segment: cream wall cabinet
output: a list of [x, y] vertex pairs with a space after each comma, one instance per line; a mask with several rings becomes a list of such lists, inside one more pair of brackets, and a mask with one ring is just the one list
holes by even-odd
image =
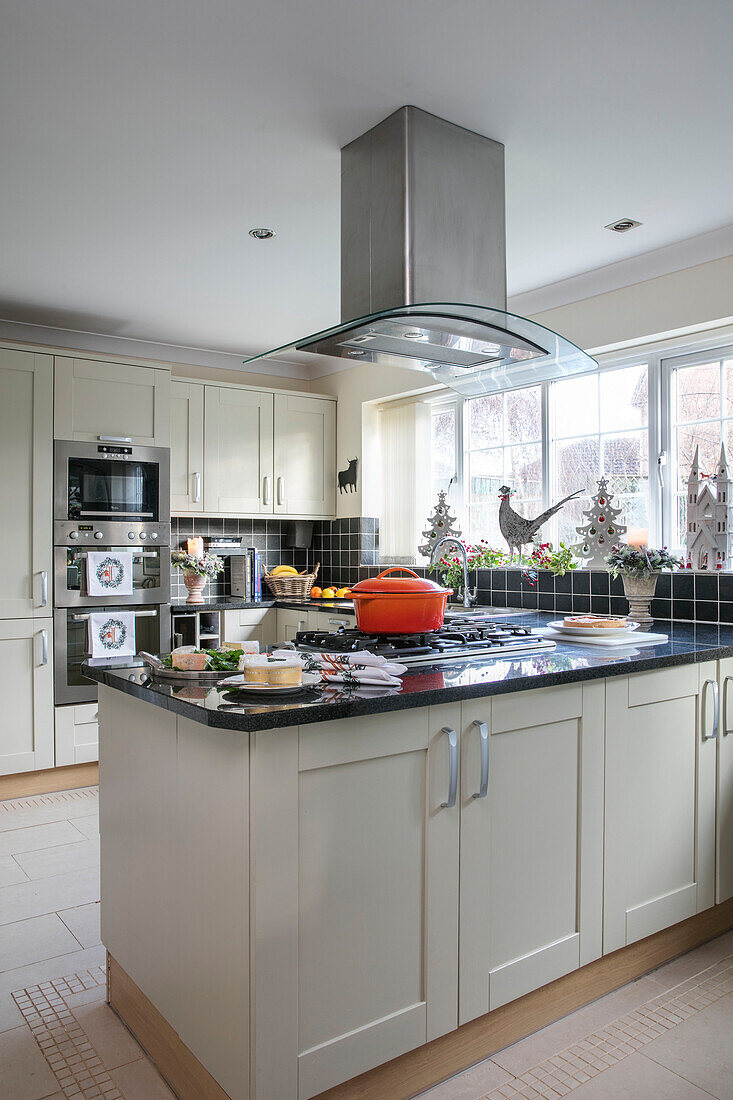
[[168, 447], [170, 443], [170, 370], [133, 364], [56, 356], [55, 363], [54, 437], [60, 439], [94, 442], [106, 439], [129, 441], [134, 445]]
[[261, 648], [277, 641], [277, 611], [272, 608], [264, 610], [228, 610], [223, 612], [224, 620], [223, 640], [228, 642], [249, 641], [258, 641]]
[[451, 762], [457, 777], [459, 707], [451, 705], [383, 715], [290, 728], [255, 735], [252, 757], [252, 850], [269, 874], [254, 877], [252, 903], [255, 1095], [263, 1097], [310, 1097], [457, 1027], [458, 971], [458, 876], [459, 806], [449, 798]]
[[[715, 827], [716, 749], [721, 737], [713, 737], [718, 668], [715, 661], [608, 679], [606, 696], [604, 954], [630, 944], [712, 906], [715, 901]], [[730, 861], [730, 847], [724, 857]]]
[[52, 620], [28, 619], [0, 620], [0, 681], [4, 702], [4, 712], [0, 742], [0, 774], [10, 774], [54, 767], [53, 691], [52, 660]]
[[210, 514], [229, 515], [273, 513], [273, 395], [250, 390], [206, 385], [205, 390], [205, 446], [204, 493], [205, 511]]
[[96, 761], [98, 757], [98, 703], [62, 706], [55, 708], [55, 763], [57, 767]]
[[204, 507], [203, 485], [204, 469], [204, 385], [174, 380], [171, 384], [171, 511], [189, 514], [201, 513]]
[[719, 661], [721, 710], [717, 749], [716, 792], [716, 903], [721, 903], [733, 897], [733, 658], [727, 658]]
[[274, 514], [288, 515], [327, 516], [335, 513], [336, 473], [335, 464], [335, 405], [333, 401], [286, 394], [276, 394], [274, 398], [274, 473], [275, 479]]
[[48, 618], [52, 613], [52, 485], [53, 437], [53, 362], [51, 356], [0, 348], [0, 512], [11, 539], [12, 564], [5, 568], [0, 593], [0, 619], [35, 617]]
[[603, 683], [595, 682], [499, 696], [462, 704], [461, 741], [462, 745], [460, 887], [460, 1024], [464, 1024], [601, 956], [603, 831]]

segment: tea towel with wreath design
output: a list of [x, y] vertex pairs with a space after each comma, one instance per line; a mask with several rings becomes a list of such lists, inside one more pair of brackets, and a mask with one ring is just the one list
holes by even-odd
[[89, 653], [91, 658], [118, 657], [134, 656], [136, 651], [135, 636], [135, 615], [131, 612], [111, 611], [104, 613], [93, 613], [89, 615], [88, 625], [89, 633]]
[[87, 594], [93, 597], [105, 597], [109, 601], [119, 596], [133, 595], [133, 557], [132, 552], [110, 550], [99, 552], [89, 551], [86, 556], [87, 564]]

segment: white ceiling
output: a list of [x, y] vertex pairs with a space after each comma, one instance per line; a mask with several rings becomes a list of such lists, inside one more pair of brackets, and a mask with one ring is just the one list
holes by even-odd
[[[733, 2], [727, 0], [307, 0], [0, 0], [0, 318], [241, 353], [261, 351], [339, 320], [339, 148], [407, 102], [506, 143], [509, 293], [521, 293], [733, 223]], [[623, 215], [644, 222], [643, 228], [619, 237], [602, 227]], [[274, 227], [278, 237], [263, 244], [247, 236], [251, 226]]]

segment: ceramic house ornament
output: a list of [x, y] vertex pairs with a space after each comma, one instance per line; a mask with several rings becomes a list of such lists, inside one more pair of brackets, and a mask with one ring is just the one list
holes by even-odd
[[687, 518], [686, 541], [687, 558], [691, 568], [698, 570], [728, 569], [731, 555], [731, 515], [731, 484], [725, 446], [721, 445], [719, 461], [715, 474], [710, 476], [701, 473], [699, 465], [699, 447], [696, 448], [687, 484]]

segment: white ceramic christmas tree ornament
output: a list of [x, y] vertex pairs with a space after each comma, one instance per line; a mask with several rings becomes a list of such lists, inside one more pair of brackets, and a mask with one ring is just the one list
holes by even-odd
[[722, 444], [716, 474], [711, 477], [701, 474], [699, 466], [699, 446], [695, 451], [687, 486], [687, 519], [686, 540], [687, 560], [693, 570], [728, 569], [731, 556], [731, 483], [725, 448]]
[[608, 484], [605, 478], [598, 480], [598, 488], [590, 509], [582, 512], [589, 522], [576, 528], [576, 532], [581, 536], [581, 541], [571, 547], [575, 555], [591, 567], [606, 568], [606, 558], [613, 547], [627, 531], [626, 525], [619, 523], [617, 519], [623, 509], [613, 506], [614, 495], [608, 491]]

